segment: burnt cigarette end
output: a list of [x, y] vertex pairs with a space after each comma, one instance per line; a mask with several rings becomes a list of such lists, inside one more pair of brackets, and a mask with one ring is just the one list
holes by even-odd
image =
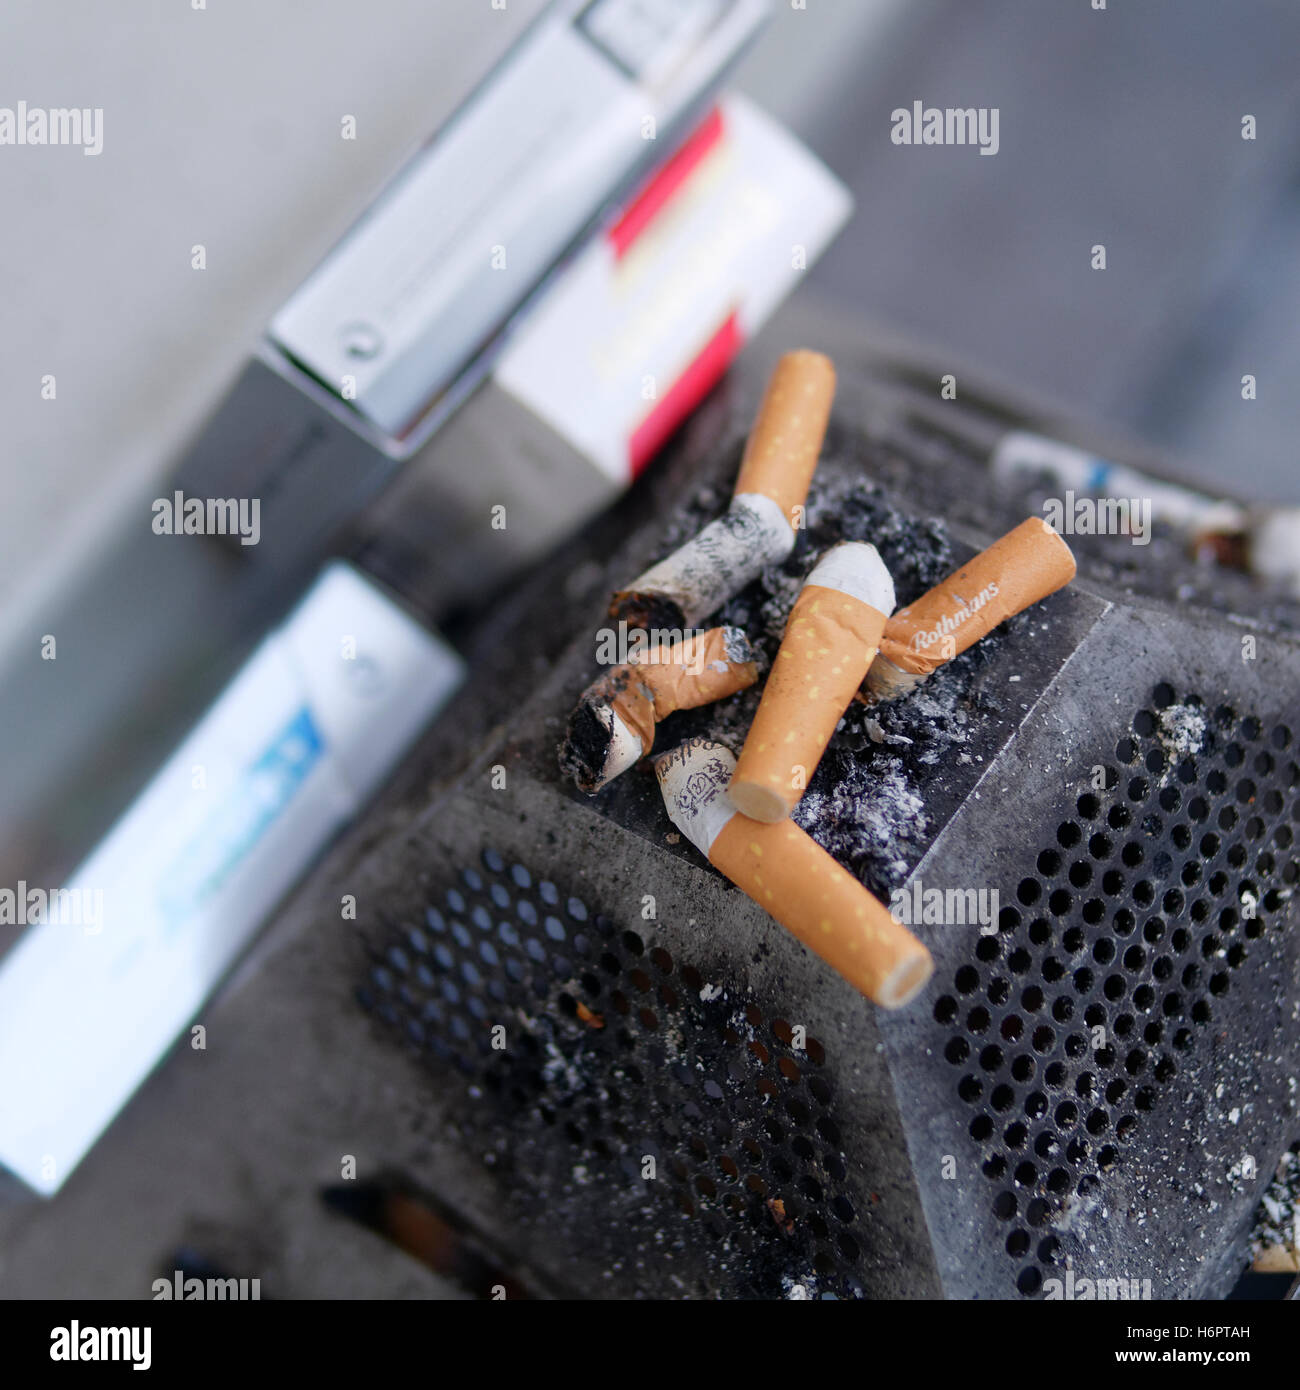
[[738, 627], [726, 626], [721, 629], [725, 658], [728, 663], [750, 663], [755, 660], [754, 651], [746, 633]]
[[881, 653], [874, 660], [857, 698], [865, 704], [889, 703], [905, 696], [929, 678], [926, 674], [903, 670]]
[[609, 613], [632, 626], [693, 628], [737, 594], [769, 565], [784, 560], [793, 548], [796, 538], [779, 506], [769, 498], [758, 494], [735, 497], [726, 512], [678, 549], [643, 573], [626, 589], [615, 594]]
[[593, 794], [640, 760], [653, 746], [656, 724], [674, 712], [712, 703], [750, 687], [758, 676], [747, 636], [740, 629], [720, 627], [659, 646], [614, 669], [584, 692], [570, 717], [560, 755], [561, 768], [584, 793]]
[[661, 594], [630, 589], [616, 593], [613, 597], [608, 611], [611, 619], [626, 623], [629, 629], [651, 630], [658, 629], [669, 629], [678, 630], [687, 626], [682, 608], [673, 599]]
[[560, 767], [562, 772], [573, 780], [580, 790], [592, 795], [599, 790], [603, 771], [607, 763], [613, 736], [612, 723], [608, 717], [609, 706], [584, 697], [572, 712], [567, 723], [565, 739], [560, 749]]

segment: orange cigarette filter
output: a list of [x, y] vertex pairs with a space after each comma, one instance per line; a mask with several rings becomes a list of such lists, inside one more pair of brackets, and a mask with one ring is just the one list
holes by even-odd
[[783, 638], [730, 785], [730, 800], [746, 817], [770, 823], [785, 819], [799, 801], [840, 720], [860, 688], [877, 651], [895, 597], [892, 581], [874, 546], [850, 541], [829, 551], [809, 575], [789, 615]]
[[633, 765], [652, 748], [656, 723], [678, 710], [693, 708], [720, 700], [754, 684], [758, 669], [745, 633], [736, 627], [718, 627], [654, 649], [611, 671], [585, 691], [571, 717], [561, 755], [561, 764], [583, 790], [592, 794]]
[[826, 429], [835, 383], [834, 369], [828, 357], [802, 349], [783, 356], [773, 372], [743, 456], [733, 498], [727, 512], [612, 596], [609, 616], [639, 628], [694, 626], [716, 611], [770, 565], [784, 560], [792, 549]]
[[825, 355], [805, 349], [784, 354], [772, 374], [742, 458], [734, 494], [760, 494], [776, 502], [794, 530], [800, 527], [800, 510], [805, 502], [826, 432], [836, 381], [833, 363]]
[[676, 826], [724, 875], [866, 997], [884, 1008], [900, 1008], [916, 997], [934, 971], [929, 950], [871, 893], [789, 819], [775, 824], [755, 822], [737, 811], [726, 793], [735, 758], [725, 746], [696, 738], [656, 760], [656, 768], [668, 813]]
[[1254, 1258], [1252, 1265], [1253, 1271], [1259, 1273], [1285, 1273], [1292, 1274], [1300, 1272], [1300, 1236], [1298, 1236], [1294, 1248], [1283, 1245], [1265, 1246], [1259, 1249]]
[[879, 653], [871, 666], [862, 693], [864, 698], [890, 700], [906, 693], [934, 673], [937, 668], [976, 643], [1000, 623], [1068, 584], [1076, 573], [1076, 562], [1067, 544], [1043, 519], [1030, 517], [914, 602], [898, 611], [886, 623]]

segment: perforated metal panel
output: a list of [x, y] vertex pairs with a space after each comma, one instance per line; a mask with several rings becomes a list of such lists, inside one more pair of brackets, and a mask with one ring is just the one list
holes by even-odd
[[1005, 1229], [1004, 1245], [1021, 1294], [1035, 1294], [1064, 1260], [1063, 1239], [1052, 1229], [1071, 1201], [1096, 1199], [1104, 1175], [1141, 1152], [1144, 1119], [1164, 1093], [1195, 1082], [1206, 1034], [1225, 1021], [1224, 1003], [1265, 933], [1281, 930], [1277, 915], [1300, 876], [1293, 845], [1300, 816], [1300, 769], [1290, 727], [1221, 705], [1210, 709], [1195, 691], [1181, 698], [1163, 681], [1094, 774], [1099, 785], [1077, 797], [1008, 896], [995, 934], [981, 938], [971, 959], [947, 978], [931, 1012], [947, 1036], [941, 1053], [953, 1072], [952, 1096], [970, 1112], [968, 1134], [978, 1150], [990, 1212]]
[[[360, 1002], [407, 1041], [413, 1056], [434, 1069], [453, 1066], [491, 1099], [496, 1123], [533, 1126], [555, 1146], [568, 1147], [585, 1180], [638, 1184], [665, 1206], [658, 1220], [688, 1224], [716, 1247], [719, 1265], [737, 1261], [730, 1293], [861, 1296], [856, 1210], [843, 1185], [848, 1165], [834, 1103], [834, 1067], [822, 1042], [733, 989], [710, 984], [695, 965], [672, 954], [647, 931], [623, 928], [578, 897], [489, 846], [433, 892], [422, 922], [383, 934], [371, 945], [368, 979], [359, 991]], [[646, 1183], [647, 1160], [651, 1161], [664, 1181]]]

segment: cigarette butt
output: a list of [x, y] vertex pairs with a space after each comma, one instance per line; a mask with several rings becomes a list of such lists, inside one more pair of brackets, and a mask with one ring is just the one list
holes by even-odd
[[900, 1008], [914, 998], [934, 972], [929, 951], [888, 909], [791, 820], [766, 825], [739, 814], [726, 793], [736, 760], [726, 747], [703, 739], [693, 739], [656, 760], [656, 771], [669, 816], [677, 827], [720, 871], [853, 986], [883, 1008]]
[[791, 550], [826, 429], [835, 385], [835, 371], [828, 357], [802, 349], [782, 356], [772, 375], [743, 456], [733, 498], [727, 512], [684, 545], [612, 596], [609, 615], [634, 627], [696, 627], [772, 564], [785, 560]]
[[795, 1226], [794, 1220], [788, 1216], [783, 1200], [778, 1198], [769, 1198], [766, 1203], [767, 1208], [773, 1220], [777, 1226], [784, 1234], [788, 1235], [793, 1233]]
[[679, 549], [640, 575], [629, 587], [614, 594], [609, 610], [610, 617], [636, 628], [694, 628], [757, 577], [769, 565], [783, 561], [794, 547], [795, 536], [778, 504], [760, 494], [734, 498], [727, 512]]
[[824, 439], [837, 380], [830, 358], [807, 349], [784, 354], [773, 372], [745, 448], [735, 488], [736, 495], [760, 494], [776, 502], [792, 528], [798, 529], [799, 519], [796, 509], [804, 504]]
[[385, 1176], [369, 1182], [348, 1182], [324, 1189], [320, 1197], [328, 1210], [380, 1234], [402, 1250], [480, 1298], [493, 1298], [503, 1286], [509, 1299], [528, 1299], [532, 1295], [488, 1253], [451, 1212], [441, 1211], [431, 1198], [406, 1188], [402, 1180]]
[[863, 697], [881, 700], [895, 699], [928, 678], [938, 667], [968, 649], [1000, 623], [1063, 587], [1075, 576], [1076, 566], [1072, 553], [1060, 536], [1042, 518], [1030, 517], [914, 602], [898, 611], [886, 622], [879, 653], [868, 672]]
[[809, 575], [791, 611], [780, 647], [730, 785], [730, 800], [747, 817], [769, 823], [784, 819], [799, 801], [839, 721], [857, 693], [876, 654], [888, 616], [894, 605], [894, 585], [874, 546], [850, 541], [835, 547], [824, 556]]
[[1268, 1246], [1260, 1249], [1253, 1259], [1252, 1268], [1255, 1273], [1300, 1273], [1300, 1252], [1285, 1246]]
[[1064, 500], [1070, 506], [1074, 492], [1123, 502], [1149, 500], [1151, 517], [1187, 531], [1212, 533], [1240, 530], [1244, 523], [1244, 510], [1239, 504], [1207, 495], [1180, 485], [1165, 482], [1128, 466], [1103, 459], [1074, 446], [1030, 432], [1014, 430], [1001, 437], [989, 458], [990, 469], [997, 477], [1016, 480], [1043, 474], [1068, 491]]
[[571, 716], [560, 756], [561, 766], [584, 792], [594, 794], [651, 750], [656, 723], [676, 711], [714, 702], [753, 685], [758, 671], [748, 639], [739, 628], [721, 627], [692, 635], [676, 643], [654, 648], [648, 653], [614, 669], [584, 692]]
[[1295, 596], [1300, 597], [1300, 508], [1279, 507], [1251, 513], [1248, 524], [1246, 549], [1249, 571], [1255, 575], [1287, 586]]

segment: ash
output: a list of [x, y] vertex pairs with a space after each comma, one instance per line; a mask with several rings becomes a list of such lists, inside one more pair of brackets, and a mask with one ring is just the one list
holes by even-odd
[[[883, 770], [868, 772], [852, 751], [836, 748], [826, 756], [837, 771], [828, 779], [819, 775], [791, 817], [836, 858], [864, 880], [891, 879], [901, 881], [906, 875], [909, 863], [902, 851], [917, 848], [929, 824], [922, 801], [900, 759], [890, 759]], [[833, 783], [829, 789], [817, 789], [817, 781]]]
[[1300, 1258], [1300, 1142], [1283, 1155], [1274, 1177], [1262, 1199], [1251, 1241], [1252, 1254], [1257, 1257], [1264, 1248], [1280, 1247], [1290, 1250], [1294, 1257]]
[[1158, 737], [1165, 750], [1172, 755], [1186, 755], [1199, 752], [1204, 744], [1207, 728], [1207, 723], [1204, 714], [1193, 705], [1171, 705], [1160, 712]]

